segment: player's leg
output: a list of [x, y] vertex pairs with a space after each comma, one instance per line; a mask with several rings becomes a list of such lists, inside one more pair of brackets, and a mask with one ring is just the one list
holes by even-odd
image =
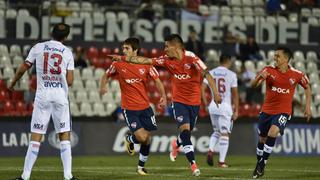
[[220, 133], [218, 128], [219, 126], [218, 115], [212, 114], [210, 114], [211, 123], [213, 128], [213, 132], [210, 137], [209, 148], [207, 155], [207, 161], [208, 165], [213, 166], [213, 156], [214, 148], [218, 142], [221, 134]]
[[129, 128], [131, 133], [129, 133], [125, 136], [126, 150], [129, 155], [134, 155], [135, 151], [134, 148], [134, 144], [140, 144], [134, 133], [136, 131], [142, 127], [139, 120], [139, 112], [137, 111], [135, 111], [123, 109], [122, 112], [124, 116], [127, 127]]
[[71, 126], [71, 116], [69, 111], [69, 107], [68, 103], [61, 104], [59, 103], [54, 103], [53, 106], [52, 117], [56, 133], [60, 134], [59, 135], [60, 145], [60, 155], [63, 166], [64, 174], [64, 179], [67, 180], [76, 179], [72, 174], [72, 155], [70, 138]]
[[226, 168], [229, 166], [225, 163], [225, 159], [228, 151], [229, 143], [229, 134], [231, 133], [232, 125], [233, 125], [232, 122], [231, 118], [232, 117], [220, 115], [218, 119], [219, 123], [219, 130], [221, 134], [220, 138], [219, 139], [219, 146], [220, 150], [219, 157], [219, 161], [218, 166], [221, 167]]
[[138, 174], [143, 175], [147, 175], [147, 172], [145, 168], [145, 164], [148, 159], [149, 154], [150, 150], [150, 135], [151, 133], [143, 128], [137, 129], [134, 133], [135, 136], [140, 143], [139, 159], [138, 164], [137, 170]]
[[46, 132], [48, 125], [50, 117], [51, 110], [51, 106], [50, 104], [35, 102], [33, 111], [32, 115], [31, 126], [31, 138], [25, 158], [24, 166], [23, 171], [21, 178], [25, 180], [30, 179], [31, 172], [34, 164], [36, 160], [37, 159], [42, 137]]

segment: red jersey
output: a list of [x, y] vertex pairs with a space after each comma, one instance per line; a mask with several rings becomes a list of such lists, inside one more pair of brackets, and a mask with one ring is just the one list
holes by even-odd
[[299, 84], [305, 89], [309, 83], [309, 81], [305, 74], [300, 71], [289, 66], [289, 69], [284, 73], [280, 72], [277, 68], [269, 66], [261, 70], [266, 71], [271, 75], [266, 78], [266, 93], [265, 100], [262, 107], [262, 112], [273, 115], [275, 114], [286, 113], [291, 115], [292, 111], [292, 102], [296, 86]]
[[155, 80], [159, 78], [159, 75], [157, 71], [153, 66], [147, 65], [131, 64], [124, 62], [113, 62], [112, 64], [106, 72], [108, 77], [115, 76], [118, 80], [120, 85], [121, 93], [121, 108], [129, 110], [142, 110], [147, 108], [150, 106], [146, 88], [147, 81], [149, 76]]
[[174, 102], [178, 102], [189, 105], [201, 105], [201, 84], [203, 79], [202, 76], [202, 71], [207, 69], [206, 65], [193, 53], [189, 51], [184, 51], [182, 59], [183, 60], [171, 59], [166, 56], [161, 56], [157, 58], [153, 58], [152, 63], [155, 66], [159, 66], [164, 67], [173, 75], [172, 82], [172, 99]]

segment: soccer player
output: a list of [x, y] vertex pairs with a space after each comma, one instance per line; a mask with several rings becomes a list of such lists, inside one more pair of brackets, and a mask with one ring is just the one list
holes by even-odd
[[[233, 122], [238, 118], [239, 100], [237, 86], [237, 77], [235, 73], [229, 70], [232, 65], [232, 63], [230, 55], [224, 54], [220, 56], [220, 66], [208, 72], [215, 77], [216, 82], [218, 91], [222, 99], [222, 103], [217, 107], [212, 101], [208, 107], [209, 112], [211, 121], [213, 128], [213, 132], [210, 137], [209, 150], [207, 156], [207, 163], [211, 166], [213, 166], [213, 153], [215, 145], [219, 142], [219, 156], [218, 167], [227, 168], [228, 166], [225, 162], [226, 157], [229, 145], [229, 134], [231, 133]], [[207, 99], [204, 97], [208, 82], [205, 79], [202, 88], [202, 98], [205, 105], [207, 106]]]
[[56, 133], [59, 133], [60, 145], [60, 153], [64, 170], [64, 180], [75, 180], [71, 172], [72, 163], [70, 139], [71, 123], [71, 119], [69, 110], [68, 91], [68, 86], [71, 86], [73, 81], [74, 59], [71, 50], [61, 43], [66, 40], [66, 39], [70, 31], [70, 26], [66, 24], [60, 23], [54, 26], [51, 34], [54, 39], [40, 43], [38, 43], [32, 47], [24, 63], [20, 66], [8, 88], [12, 91], [16, 83], [30, 67], [34, 64], [36, 65], [37, 79], [37, 87], [31, 123], [31, 138], [25, 159], [23, 174], [16, 180], [29, 180], [33, 166], [37, 158], [42, 137], [46, 132], [51, 117], [52, 117]]
[[184, 49], [182, 38], [176, 34], [171, 34], [165, 38], [165, 47], [164, 49], [165, 55], [155, 58], [149, 58], [138, 56], [124, 56], [112, 55], [111, 57], [115, 60], [124, 60], [128, 62], [139, 64], [149, 64], [166, 68], [173, 76], [172, 81], [172, 102], [174, 118], [177, 122], [180, 133], [177, 139], [174, 139], [171, 144], [172, 150], [170, 153], [170, 160], [175, 161], [179, 151], [179, 146], [183, 145], [183, 150], [190, 164], [193, 176], [199, 176], [200, 172], [195, 161], [194, 148], [190, 139], [191, 135], [191, 132], [195, 126], [197, 120], [199, 109], [201, 102], [201, 87], [203, 76], [207, 79], [214, 94], [214, 102], [217, 104], [221, 102], [221, 99], [219, 95], [212, 76], [208, 73], [207, 68], [203, 62], [193, 53]]
[[[144, 167], [146, 161], [147, 161], [150, 149], [150, 141], [151, 131], [156, 130], [157, 128], [156, 120], [147, 95], [147, 89], [146, 85], [150, 79], [147, 78], [152, 78], [155, 82], [161, 96], [159, 105], [163, 107], [167, 104], [164, 87], [161, 81], [160, 81], [158, 72], [153, 66], [147, 65], [132, 64], [125, 62], [113, 62], [112, 64], [102, 77], [100, 83], [100, 94], [103, 95], [108, 91], [106, 84], [110, 81], [110, 77], [116, 77], [120, 83], [121, 95], [121, 105], [123, 114], [125, 118], [126, 124], [133, 134], [128, 134], [125, 139], [127, 151], [130, 155], [134, 155], [134, 144], [141, 144], [137, 173], [141, 175], [147, 175], [147, 171]], [[137, 56], [139, 48], [139, 40], [136, 38], [129, 38], [124, 41], [122, 46], [123, 52], [126, 56]]]
[[274, 67], [268, 66], [261, 70], [252, 83], [253, 88], [259, 86], [265, 81], [266, 83], [266, 96], [259, 117], [258, 131], [259, 135], [259, 141], [257, 145], [257, 162], [256, 167], [253, 173], [253, 178], [258, 178], [264, 175], [264, 170], [265, 166], [274, 146], [278, 134], [283, 135], [286, 124], [291, 118], [292, 104], [295, 89], [298, 84], [304, 88], [306, 99], [305, 114], [308, 123], [311, 116], [311, 110], [310, 106], [311, 100], [311, 91], [308, 79], [304, 73], [295, 69], [288, 64], [292, 56], [291, 50], [285, 47], [278, 47], [274, 55]]

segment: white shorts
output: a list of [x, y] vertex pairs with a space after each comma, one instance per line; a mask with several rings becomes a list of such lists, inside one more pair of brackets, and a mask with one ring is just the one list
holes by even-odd
[[39, 102], [35, 101], [32, 115], [31, 126], [31, 132], [41, 134], [45, 134], [47, 130], [49, 123], [51, 115], [53, 120], [53, 121], [56, 133], [59, 133], [71, 131], [71, 118], [69, 110], [69, 104], [67, 103], [62, 104], [54, 102]]
[[214, 131], [219, 132], [223, 134], [229, 133], [230, 135], [233, 125], [233, 121], [231, 120], [231, 116], [222, 115], [210, 114], [210, 117], [213, 128]]

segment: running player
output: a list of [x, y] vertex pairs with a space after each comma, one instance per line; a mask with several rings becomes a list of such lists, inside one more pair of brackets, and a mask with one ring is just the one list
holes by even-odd
[[264, 175], [264, 170], [265, 166], [274, 146], [278, 134], [283, 135], [286, 124], [291, 118], [292, 108], [292, 102], [295, 90], [295, 89], [298, 84], [304, 88], [306, 99], [305, 114], [308, 123], [311, 116], [311, 110], [310, 106], [311, 102], [311, 91], [308, 79], [304, 73], [295, 69], [288, 64], [292, 56], [291, 50], [285, 47], [278, 47], [274, 55], [275, 67], [268, 66], [263, 69], [257, 75], [251, 85], [254, 87], [260, 86], [265, 80], [266, 84], [266, 96], [259, 117], [258, 131], [259, 135], [259, 141], [257, 145], [257, 162], [256, 167], [253, 173], [253, 178], [258, 178]]
[[[225, 162], [226, 157], [229, 145], [229, 135], [232, 129], [233, 123], [238, 117], [239, 101], [237, 85], [237, 77], [235, 73], [229, 70], [232, 65], [231, 56], [224, 54], [220, 56], [220, 66], [208, 72], [215, 77], [215, 79], [219, 93], [222, 98], [222, 101], [218, 108], [212, 101], [208, 107], [208, 108], [213, 129], [213, 133], [211, 135], [209, 146], [209, 150], [207, 156], [207, 163], [211, 166], [213, 166], [213, 153], [215, 145], [219, 142], [219, 156], [218, 167], [228, 168], [228, 166]], [[202, 98], [205, 105], [207, 105], [207, 99], [204, 97], [208, 82], [205, 79], [202, 88]]]
[[69, 110], [68, 91], [68, 86], [71, 86], [73, 81], [74, 59], [71, 50], [61, 43], [68, 37], [70, 30], [70, 26], [66, 24], [60, 23], [55, 25], [52, 31], [53, 40], [39, 43], [32, 47], [24, 63], [18, 69], [13, 80], [9, 85], [9, 89], [13, 90], [16, 83], [30, 67], [34, 64], [36, 65], [37, 79], [37, 87], [31, 123], [31, 138], [25, 159], [23, 173], [17, 180], [29, 180], [33, 166], [37, 158], [42, 137], [46, 132], [51, 117], [52, 117], [55, 129], [59, 136], [60, 141], [61, 157], [64, 170], [64, 180], [75, 180], [71, 172], [72, 163], [70, 139], [71, 123], [71, 119]]
[[[150, 141], [151, 131], [156, 130], [157, 126], [154, 114], [149, 101], [147, 94], [146, 84], [148, 83], [148, 78], [150, 77], [154, 79], [161, 96], [159, 106], [166, 106], [166, 97], [164, 87], [159, 78], [159, 75], [157, 71], [153, 66], [132, 64], [124, 62], [113, 62], [101, 79], [100, 86], [100, 91], [101, 95], [105, 94], [108, 90], [106, 85], [109, 81], [111, 77], [116, 77], [120, 83], [121, 95], [121, 107], [128, 127], [133, 134], [128, 134], [125, 139], [127, 151], [130, 155], [134, 155], [134, 144], [141, 144], [140, 148], [139, 163], [138, 161], [137, 173], [141, 175], [147, 175], [147, 171], [144, 167], [146, 161], [147, 161], [150, 149]], [[139, 48], [139, 40], [136, 38], [129, 38], [124, 41], [122, 46], [123, 52], [126, 56], [137, 56]]]
[[166, 68], [173, 76], [172, 81], [172, 102], [174, 118], [177, 122], [180, 133], [177, 139], [174, 139], [172, 143], [172, 150], [170, 153], [170, 159], [175, 162], [179, 150], [179, 146], [183, 145], [183, 150], [190, 164], [192, 173], [195, 176], [199, 176], [200, 172], [195, 161], [194, 148], [190, 139], [191, 135], [191, 132], [195, 126], [197, 120], [199, 109], [201, 102], [201, 87], [203, 76], [207, 79], [213, 91], [214, 97], [214, 101], [217, 105], [222, 101], [219, 95], [212, 76], [208, 73], [207, 68], [203, 62], [192, 52], [184, 50], [183, 41], [179, 35], [175, 34], [171, 34], [165, 38], [165, 47], [164, 51], [166, 55], [155, 58], [149, 58], [138, 56], [124, 56], [112, 55], [111, 57], [116, 61], [122, 60], [133, 63], [142, 64], [149, 64]]

